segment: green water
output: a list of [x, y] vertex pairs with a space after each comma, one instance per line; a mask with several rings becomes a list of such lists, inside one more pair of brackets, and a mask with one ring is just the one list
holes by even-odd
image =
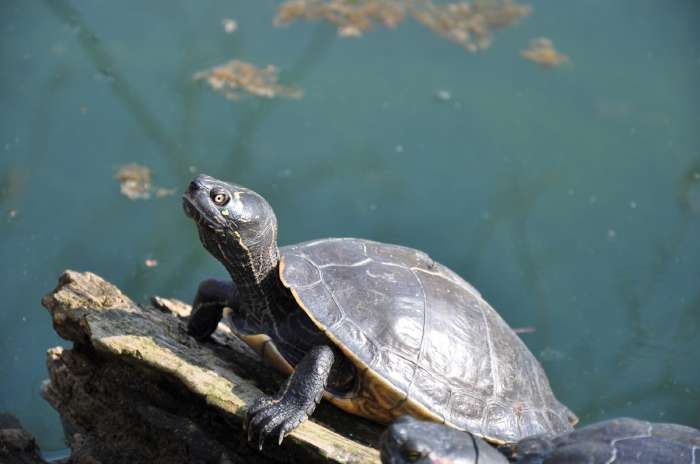
[[[156, 294], [190, 300], [199, 280], [224, 271], [198, 244], [193, 226], [181, 211], [179, 195], [136, 202], [122, 196], [113, 177], [118, 167], [134, 161], [152, 168], [156, 185], [181, 191], [197, 171], [245, 184], [266, 196], [278, 214], [281, 244], [328, 236], [358, 236], [421, 248], [471, 281], [513, 327], [534, 326], [535, 332], [521, 336], [544, 365], [557, 396], [587, 423], [620, 415], [700, 426], [700, 31], [700, 4], [695, 0], [632, 0], [532, 1], [535, 13], [517, 26], [497, 33], [492, 49], [472, 55], [409, 20], [394, 31], [380, 27], [360, 39], [340, 39], [331, 25], [301, 22], [281, 29], [271, 26], [278, 3], [266, 1], [5, 1], [0, 6], [0, 339], [0, 409], [15, 412], [47, 451], [64, 447], [58, 416], [39, 396], [47, 348], [62, 344], [39, 302], [65, 268], [97, 272], [141, 302]], [[195, 72], [234, 59], [280, 66], [282, 83], [305, 89], [302, 100], [227, 100], [191, 78]], [[548, 71], [518, 57], [530, 39], [544, 35], [573, 60], [571, 65]], [[225, 34], [221, 19], [234, 17], [240, 28]], [[148, 258], [158, 260], [158, 267], [145, 267]], [[449, 91], [449, 100], [435, 97]]]

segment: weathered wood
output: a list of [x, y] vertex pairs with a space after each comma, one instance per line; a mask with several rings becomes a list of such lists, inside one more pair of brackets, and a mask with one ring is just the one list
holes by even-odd
[[43, 390], [44, 396], [61, 414], [67, 424], [76, 462], [90, 462], [86, 456], [104, 462], [305, 462], [370, 463], [379, 461], [377, 450], [372, 446], [381, 430], [378, 426], [350, 416], [330, 406], [323, 407], [319, 413], [326, 425], [309, 420], [289, 435], [281, 446], [269, 442], [261, 454], [245, 440], [242, 424], [246, 409], [261, 393], [256, 381], [268, 392], [275, 390], [281, 378], [262, 365], [256, 354], [236, 338], [223, 322], [210, 342], [200, 344], [186, 334], [184, 319], [189, 313], [190, 306], [175, 300], [154, 297], [153, 306], [138, 306], [113, 285], [94, 274], [66, 271], [60, 276], [58, 287], [41, 301], [51, 314], [55, 330], [62, 337], [75, 343], [73, 349], [52, 348], [48, 354], [49, 379]]

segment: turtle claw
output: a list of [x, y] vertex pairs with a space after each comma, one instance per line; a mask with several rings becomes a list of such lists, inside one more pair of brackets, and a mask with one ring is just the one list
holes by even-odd
[[284, 430], [285, 429], [281, 429], [279, 433], [278, 440], [278, 446], [282, 444], [284, 437], [285, 439], [286, 434]]
[[265, 435], [262, 433], [260, 433], [258, 439], [258, 450], [261, 451], [262, 451], [265, 438]]
[[280, 400], [266, 395], [260, 395], [248, 410], [245, 418], [243, 422], [243, 429], [248, 431], [249, 437], [249, 441], [251, 440], [250, 435], [250, 427], [251, 423], [255, 417], [262, 410], [279, 401]]
[[302, 411], [297, 411], [294, 415], [288, 418], [278, 426], [279, 431], [278, 440], [278, 445], [281, 445], [285, 437], [305, 421], [309, 417], [306, 413]]
[[247, 431], [247, 438], [249, 442], [253, 442], [257, 437], [257, 448], [261, 450], [268, 436], [277, 437], [278, 445], [282, 443], [285, 436], [297, 427], [308, 417], [306, 413], [303, 409], [292, 402], [284, 399], [277, 400], [267, 396], [261, 396], [251, 407], [248, 412], [244, 423], [244, 427]]
[[248, 410], [244, 422], [244, 427], [247, 431], [247, 436], [249, 443], [257, 439], [258, 448], [261, 449], [268, 436], [277, 438], [277, 443], [281, 444], [285, 436], [305, 421], [314, 410], [323, 393], [334, 359], [334, 353], [329, 346], [322, 345], [312, 348], [297, 365], [295, 370], [283, 385], [275, 396], [261, 395], [251, 406]]

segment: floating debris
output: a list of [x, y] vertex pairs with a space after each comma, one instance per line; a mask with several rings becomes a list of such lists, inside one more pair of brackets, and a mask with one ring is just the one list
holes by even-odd
[[278, 84], [278, 71], [275, 66], [269, 65], [264, 68], [258, 68], [252, 64], [237, 60], [233, 60], [223, 65], [215, 67], [210, 70], [198, 72], [192, 77], [196, 80], [205, 80], [211, 88], [223, 94], [227, 99], [236, 101], [248, 94], [259, 97], [270, 98], [279, 97], [293, 99], [300, 99], [303, 95], [303, 91], [297, 88], [287, 87]]
[[153, 259], [149, 258], [144, 261], [145, 266], [149, 268], [152, 268], [158, 266], [158, 261], [155, 259]]
[[226, 18], [222, 20], [222, 24], [224, 28], [224, 31], [228, 34], [230, 34], [234, 32], [238, 29], [238, 25], [236, 21], [230, 18]]
[[120, 183], [120, 190], [123, 195], [132, 200], [144, 199], [149, 199], [153, 191], [158, 199], [174, 194], [175, 190], [155, 187], [151, 183], [151, 171], [148, 167], [134, 163], [130, 163], [120, 168], [114, 176]]
[[16, 218], [18, 213], [19, 212], [15, 209], [10, 209], [8, 213], [8, 221], [10, 221]]
[[500, 29], [508, 27], [517, 23], [523, 18], [532, 14], [532, 7], [529, 5], [521, 5], [512, 0], [476, 0], [474, 5], [475, 13], [482, 16], [490, 28], [495, 29]]
[[517, 4], [510, 0], [481, 0], [472, 4], [465, 2], [442, 4], [434, 4], [430, 1], [417, 1], [411, 2], [418, 6], [412, 7], [412, 13], [415, 18], [438, 35], [458, 44], [470, 52], [476, 52], [490, 47], [492, 42], [492, 29], [501, 29], [516, 23], [522, 18], [531, 14], [531, 7]]
[[151, 172], [148, 167], [136, 164], [129, 164], [120, 168], [114, 177], [120, 182], [120, 192], [131, 200], [142, 199], [147, 199], [150, 197], [151, 181]]
[[526, 327], [521, 327], [513, 329], [515, 333], [520, 334], [527, 334], [536, 332], [536, 328], [533, 326], [524, 326]]
[[530, 41], [530, 46], [528, 49], [521, 52], [522, 57], [526, 59], [534, 62], [546, 68], [554, 68], [571, 61], [568, 56], [559, 52], [555, 49], [551, 40], [546, 38], [537, 38]]
[[339, 35], [345, 37], [358, 37], [371, 30], [378, 23], [390, 28], [395, 28], [409, 16], [422, 23], [438, 35], [459, 44], [468, 51], [473, 52], [488, 48], [492, 41], [492, 30], [510, 26], [531, 13], [530, 6], [517, 4], [512, 0], [477, 0], [473, 3], [463, 2], [437, 4], [429, 0], [291, 0], [280, 5], [274, 23], [277, 27], [300, 19], [309, 20], [325, 20], [337, 26]]
[[276, 17], [273, 22], [275, 26], [287, 24], [300, 19], [311, 21], [318, 20], [325, 20], [337, 26], [339, 35], [343, 37], [358, 37], [371, 30], [376, 22], [393, 29], [404, 20], [406, 12], [405, 3], [397, 0], [293, 0], [283, 3], [279, 8]]

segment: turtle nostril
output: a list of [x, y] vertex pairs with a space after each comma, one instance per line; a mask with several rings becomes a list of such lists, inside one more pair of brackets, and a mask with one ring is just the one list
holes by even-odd
[[202, 185], [195, 181], [191, 181], [193, 182], [190, 182], [188, 190], [190, 191], [188, 192], [195, 192], [201, 189], [202, 187]]

